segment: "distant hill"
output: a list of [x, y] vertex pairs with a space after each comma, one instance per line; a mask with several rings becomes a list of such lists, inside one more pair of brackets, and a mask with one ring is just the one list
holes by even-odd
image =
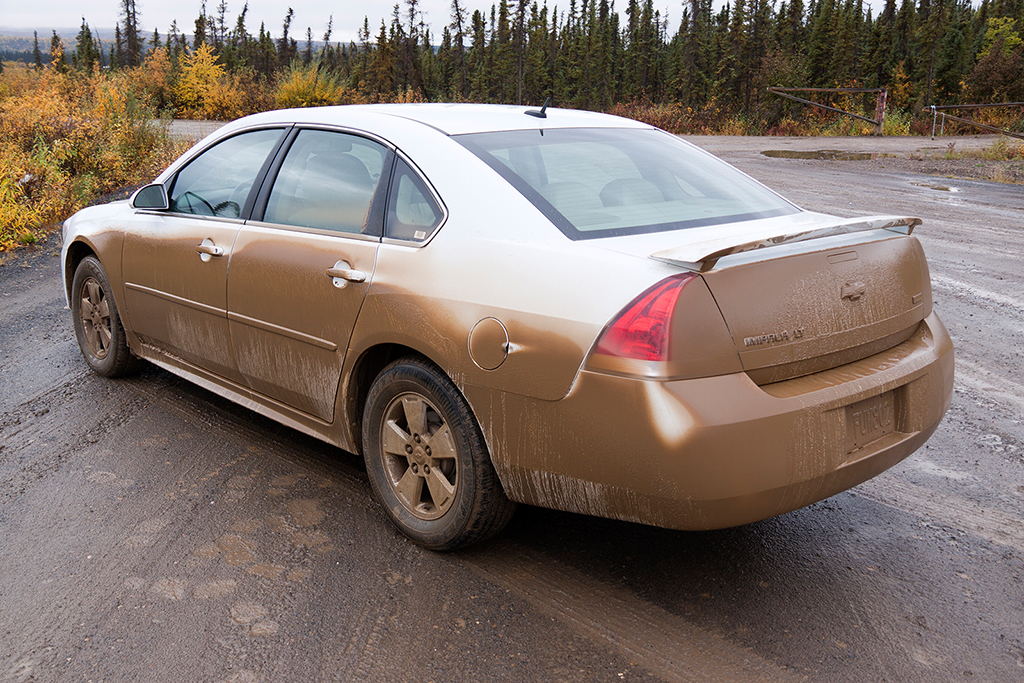
[[[31, 61], [33, 48], [33, 29], [17, 28], [0, 26], [0, 58], [18, 61]], [[108, 51], [115, 38], [115, 28], [96, 28], [89, 26], [94, 39], [98, 38], [103, 42], [104, 52]], [[73, 52], [80, 26], [72, 28], [57, 28], [56, 31], [64, 43], [68, 53]], [[53, 28], [45, 29], [37, 29], [40, 48], [44, 56], [48, 56]], [[142, 32], [141, 36], [145, 49], [149, 50], [149, 42], [153, 32]], [[314, 40], [312, 44], [315, 50], [322, 49], [324, 41]], [[188, 44], [192, 44], [192, 34], [182, 34]], [[305, 40], [298, 39], [299, 50], [305, 48]], [[166, 33], [160, 33], [161, 42], [166, 40]], [[337, 40], [332, 44], [338, 44]]]
[[[0, 26], [0, 58], [15, 61], [31, 61], [33, 57], [33, 29], [17, 28]], [[68, 53], [73, 51], [80, 30], [79, 26], [72, 28], [57, 28], [56, 31], [62, 40]], [[94, 39], [98, 38], [103, 44], [104, 52], [108, 51], [115, 38], [115, 28], [94, 28], [90, 26], [90, 30]], [[47, 62], [48, 60], [50, 42], [54, 28], [37, 29], [40, 49]], [[142, 35], [148, 50], [148, 41], [152, 35], [151, 31]], [[191, 43], [192, 35], [186, 35], [186, 39]], [[166, 35], [161, 33], [161, 40], [166, 40]]]
[[[15, 41], [22, 41], [32, 49], [32, 35], [33, 29], [15, 29], [11, 27], [0, 26], [0, 49], [27, 49], [23, 47], [8, 47], [8, 41], [12, 45], [23, 45]], [[56, 29], [57, 34], [66, 44], [74, 44], [78, 32], [82, 30], [81, 25], [73, 28]], [[97, 37], [105, 43], [114, 40], [114, 29], [97, 29], [90, 26], [88, 30], [92, 32], [93, 39]], [[55, 29], [47, 28], [45, 29], [35, 29], [39, 34], [39, 44], [41, 48], [45, 37], [46, 45], [50, 45], [50, 37]]]
[[[17, 61], [31, 61], [33, 53], [33, 29], [17, 28], [0, 26], [0, 58]], [[81, 26], [72, 28], [57, 28], [56, 31], [69, 51], [73, 50]], [[100, 38], [106, 50], [115, 38], [115, 29], [95, 28], [89, 27], [94, 38]], [[48, 58], [50, 42], [54, 29], [50, 28], [37, 29], [40, 48], [43, 55]]]

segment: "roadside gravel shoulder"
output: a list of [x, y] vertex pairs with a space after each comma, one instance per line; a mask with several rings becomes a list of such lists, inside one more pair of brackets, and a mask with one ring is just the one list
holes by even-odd
[[960, 159], [897, 157], [877, 159], [863, 162], [869, 170], [881, 172], [894, 172], [911, 173], [955, 179], [965, 179], [1017, 184], [1024, 184], [1024, 158], [1008, 161], [1000, 161], [984, 159]]
[[[992, 147], [1001, 136], [993, 135], [943, 137], [899, 136], [877, 137], [864, 136], [848, 137], [682, 136], [687, 140], [708, 151], [734, 162], [741, 158], [766, 158], [765, 152], [807, 156], [803, 158], [787, 158], [778, 160], [784, 163], [809, 163], [850, 170], [884, 173], [906, 173], [941, 177], [1024, 184], [1024, 157], [1008, 161], [998, 161], [980, 158], [945, 158], [950, 154], [980, 155], [982, 150]], [[834, 158], [831, 151], [845, 152], [848, 158]], [[850, 155], [865, 155], [865, 159], [849, 158]], [[826, 152], [820, 159], [813, 156], [819, 152]]]

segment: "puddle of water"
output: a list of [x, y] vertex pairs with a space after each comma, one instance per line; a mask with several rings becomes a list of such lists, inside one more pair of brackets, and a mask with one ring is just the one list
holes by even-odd
[[821, 150], [813, 151], [791, 150], [765, 150], [760, 154], [773, 158], [802, 159], [837, 161], [856, 160], [867, 160], [892, 157], [896, 155], [884, 153], [851, 152], [840, 150]]
[[959, 189], [955, 187], [951, 187], [925, 182], [911, 182], [912, 185], [922, 187], [939, 191], [955, 193], [959, 192]]

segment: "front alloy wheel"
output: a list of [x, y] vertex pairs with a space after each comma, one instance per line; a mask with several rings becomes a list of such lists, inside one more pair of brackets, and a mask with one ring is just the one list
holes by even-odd
[[95, 257], [90, 256], [83, 259], [76, 268], [72, 283], [70, 300], [76, 337], [81, 351], [87, 363], [94, 372], [106, 377], [117, 377], [133, 373], [140, 367], [141, 361], [131, 354], [109, 281], [101, 264]]
[[105, 359], [109, 351], [112, 335], [109, 304], [100, 282], [90, 275], [82, 282], [81, 297], [79, 304], [79, 317], [82, 333], [89, 350], [96, 359], [101, 360]]

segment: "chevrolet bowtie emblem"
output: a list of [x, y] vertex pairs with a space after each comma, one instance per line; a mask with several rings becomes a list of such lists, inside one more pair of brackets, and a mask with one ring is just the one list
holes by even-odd
[[859, 282], [847, 283], [841, 288], [841, 298], [856, 301], [863, 297], [866, 291], [866, 284]]

